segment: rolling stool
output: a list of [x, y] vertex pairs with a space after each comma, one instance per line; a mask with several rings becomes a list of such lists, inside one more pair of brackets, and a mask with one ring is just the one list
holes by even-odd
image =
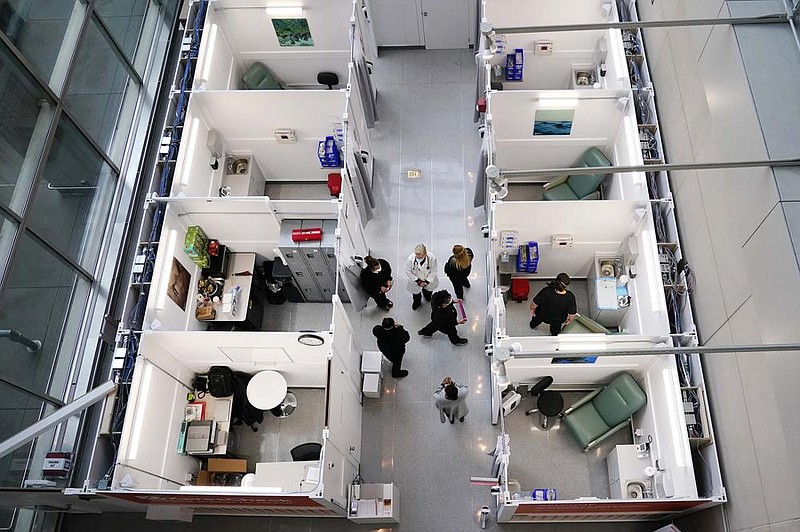
[[537, 396], [537, 408], [525, 411], [526, 417], [535, 412], [539, 412], [541, 416], [541, 423], [540, 425], [542, 429], [548, 429], [548, 422], [550, 417], [554, 417], [559, 415], [563, 409], [564, 403], [563, 397], [560, 393], [546, 390], [553, 382], [553, 377], [547, 376], [538, 381], [530, 390], [530, 395]]

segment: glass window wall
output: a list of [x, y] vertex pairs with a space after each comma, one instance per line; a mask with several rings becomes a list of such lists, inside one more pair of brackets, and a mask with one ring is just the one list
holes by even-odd
[[9, 50], [0, 44], [0, 203], [8, 207], [17, 214], [22, 214], [44, 146], [53, 115], [53, 104], [32, 77], [26, 74], [18, 61], [9, 54]]
[[106, 38], [96, 22], [93, 20], [88, 22], [83, 39], [78, 49], [74, 66], [74, 71], [70, 79], [64, 102], [69, 112], [102, 149], [108, 150], [114, 137], [122, 103], [129, 80], [129, 72], [119, 55], [114, 50], [112, 44]]
[[86, 8], [84, 3], [77, 0], [9, 0], [0, 2], [0, 28], [31, 65], [34, 71], [58, 93], [63, 81], [63, 75], [69, 62]]
[[97, 261], [117, 179], [113, 170], [69, 119], [62, 117], [42, 174], [29, 216], [29, 226], [36, 234], [65, 255], [80, 263], [85, 269], [92, 271]]

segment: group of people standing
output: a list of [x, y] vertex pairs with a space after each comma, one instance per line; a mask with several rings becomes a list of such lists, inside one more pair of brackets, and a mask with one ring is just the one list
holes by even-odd
[[[431, 303], [430, 323], [418, 331], [419, 335], [429, 338], [438, 331], [447, 335], [452, 344], [461, 346], [467, 344], [468, 340], [458, 335], [457, 326], [466, 322], [466, 317], [459, 317], [456, 307], [464, 297], [464, 288], [470, 288], [469, 277], [474, 254], [470, 248], [460, 245], [453, 246], [451, 255], [444, 266], [444, 272], [451, 281], [457, 300], [446, 290], [436, 290], [439, 286], [437, 258], [420, 243], [406, 261], [407, 290], [412, 294], [412, 310], [417, 310], [423, 305], [422, 300]], [[376, 338], [379, 350], [392, 364], [392, 378], [404, 378], [409, 373], [401, 367], [406, 345], [410, 340], [410, 334], [390, 316], [373, 328], [373, 334]], [[394, 285], [391, 266], [386, 260], [369, 256], [365, 258], [366, 265], [361, 274], [361, 286], [382, 310], [389, 311], [394, 305], [387, 295]], [[434, 395], [435, 403], [439, 410], [442, 423], [448, 418], [452, 424], [458, 418], [462, 423], [468, 411], [466, 401], [468, 391], [465, 385], [456, 384], [450, 377], [446, 377]]]

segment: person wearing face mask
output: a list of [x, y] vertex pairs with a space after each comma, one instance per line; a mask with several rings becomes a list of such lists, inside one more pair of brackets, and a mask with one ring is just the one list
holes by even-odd
[[437, 268], [437, 261], [434, 255], [427, 252], [426, 247], [422, 244], [415, 246], [414, 252], [407, 259], [405, 271], [408, 278], [407, 290], [412, 293], [412, 310], [415, 310], [422, 305], [422, 296], [427, 301], [431, 300], [432, 294], [438, 285]]
[[392, 301], [388, 299], [386, 293], [391, 289], [393, 282], [391, 274], [391, 267], [386, 260], [367, 256], [364, 260], [366, 264], [360, 275], [361, 285], [370, 297], [374, 299], [378, 307], [385, 311], [389, 311], [393, 305]]
[[396, 323], [394, 319], [388, 317], [383, 319], [381, 325], [375, 325], [372, 331], [377, 340], [377, 346], [380, 351], [392, 364], [391, 374], [393, 378], [402, 378], [407, 376], [409, 372], [401, 368], [403, 357], [405, 353], [406, 345], [410, 339], [409, 333], [405, 330], [401, 324]]
[[535, 328], [543, 322], [549, 325], [551, 335], [555, 336], [559, 334], [562, 328], [571, 322], [575, 317], [577, 313], [576, 300], [574, 294], [567, 289], [571, 278], [565, 273], [561, 273], [535, 296], [530, 306], [531, 315], [530, 328]]
[[459, 337], [456, 326], [465, 323], [466, 319], [458, 320], [457, 310], [453, 304], [452, 298], [448, 291], [443, 290], [433, 293], [432, 302], [431, 322], [422, 329], [418, 331], [418, 334], [426, 337], [431, 337], [435, 331], [439, 331], [447, 335], [451, 343], [455, 345], [464, 345], [468, 343], [468, 339]]

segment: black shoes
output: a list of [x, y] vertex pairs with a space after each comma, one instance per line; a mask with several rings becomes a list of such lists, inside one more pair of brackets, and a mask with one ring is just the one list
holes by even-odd
[[432, 297], [432, 291], [427, 290], [423, 289], [422, 291], [422, 295], [423, 295], [426, 301], [430, 302]]
[[468, 339], [464, 338], [459, 338], [455, 343], [454, 345], [464, 345], [468, 343]]
[[421, 302], [422, 298], [420, 294], [415, 294], [411, 297], [413, 297], [412, 310], [415, 310], [419, 308], [422, 304]]
[[393, 302], [391, 300], [387, 300], [387, 304], [384, 306], [380, 307], [381, 309], [385, 311], [389, 311], [393, 306]]
[[463, 284], [464, 287], [469, 288], [471, 286], [469, 281], [470, 280], [464, 279]]
[[427, 338], [431, 338], [433, 336], [430, 334], [425, 334], [423, 329], [422, 329], [418, 331], [418, 335], [419, 335], [423, 336]]
[[405, 377], [409, 375], [409, 372], [406, 370], [401, 370], [397, 376], [393, 376], [393, 378], [401, 378]]

